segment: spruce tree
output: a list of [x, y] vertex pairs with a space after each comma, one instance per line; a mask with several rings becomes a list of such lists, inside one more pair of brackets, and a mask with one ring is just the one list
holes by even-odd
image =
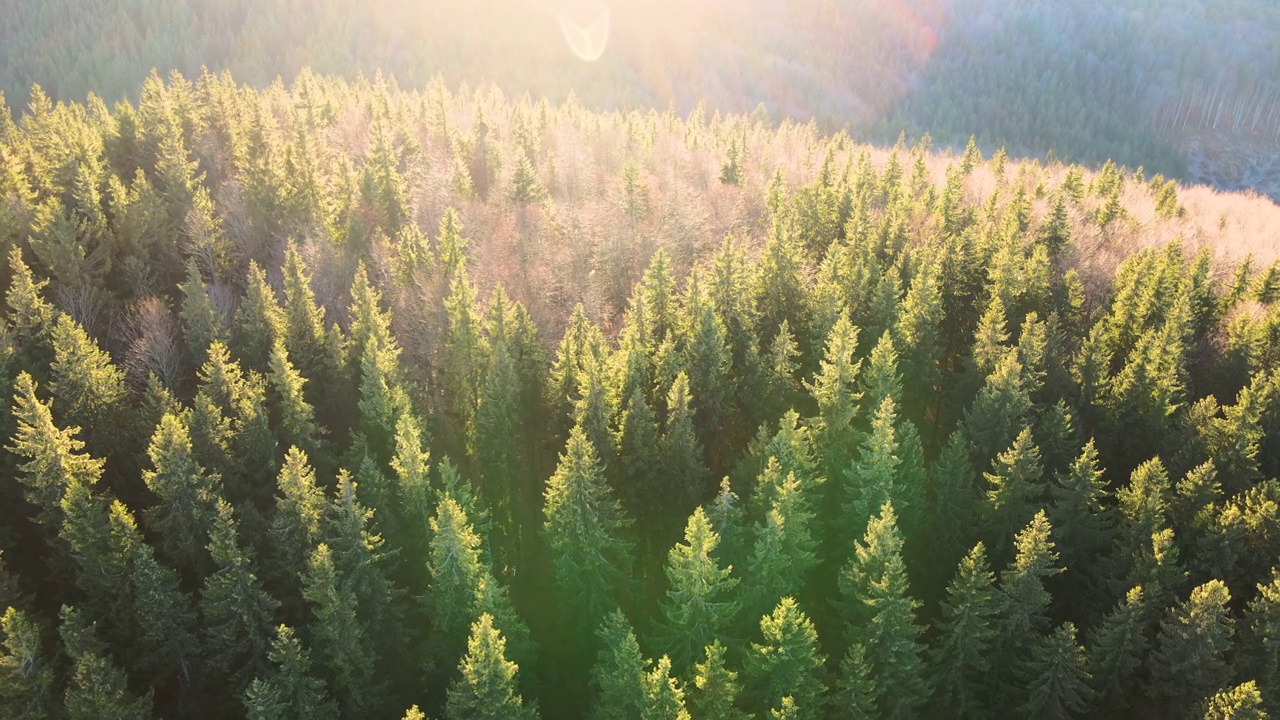
[[276, 509], [268, 533], [271, 551], [266, 569], [277, 594], [292, 608], [300, 596], [299, 579], [306, 573], [310, 552], [322, 541], [330, 505], [323, 489], [317, 485], [314, 471], [309, 464], [306, 454], [294, 446], [287, 454], [277, 479]]
[[1055, 477], [1049, 488], [1051, 503], [1048, 509], [1049, 516], [1059, 540], [1066, 579], [1072, 595], [1083, 593], [1097, 582], [1098, 558], [1111, 546], [1113, 523], [1111, 511], [1104, 503], [1108, 493], [1105, 476], [1098, 466], [1098, 453], [1091, 439], [1084, 447], [1079, 456], [1067, 471]]
[[52, 660], [45, 651], [41, 625], [34, 615], [9, 606], [0, 620], [0, 628], [3, 632], [3, 647], [0, 653], [0, 708], [5, 716], [14, 720], [43, 720], [57, 715], [57, 709], [53, 695], [54, 667]]
[[125, 438], [126, 416], [124, 374], [112, 362], [110, 356], [99, 348], [80, 325], [66, 315], [60, 315], [54, 324], [51, 337], [54, 352], [49, 389], [53, 396], [60, 425], [80, 427], [82, 436], [93, 453], [101, 455], [115, 449], [115, 444]]
[[192, 258], [187, 264], [185, 281], [179, 288], [183, 294], [183, 298], [180, 313], [184, 327], [188, 353], [193, 365], [197, 366], [203, 365], [207, 358], [206, 352], [210, 345], [216, 342], [226, 342], [229, 338], [224, 319], [215, 304], [196, 260]]
[[709, 493], [708, 481], [709, 473], [703, 461], [703, 448], [696, 434], [694, 423], [693, 399], [690, 394], [688, 377], [682, 372], [677, 375], [668, 395], [666, 421], [658, 448], [664, 482], [667, 488], [663, 505], [663, 516], [674, 514], [678, 516], [705, 499]]
[[825, 660], [819, 651], [817, 635], [813, 625], [791, 597], [783, 597], [773, 612], [761, 618], [760, 625], [763, 644], [752, 643], [748, 656], [746, 669], [756, 706], [763, 712], [780, 706], [784, 697], [792, 697], [799, 711], [794, 717], [803, 719], [823, 717], [823, 696], [826, 690], [821, 671]]
[[1008, 540], [1031, 519], [1037, 508], [1037, 501], [1042, 492], [1041, 483], [1042, 468], [1038, 449], [1034, 443], [1029, 429], [1023, 429], [1008, 449], [997, 456], [993, 464], [993, 471], [984, 474], [988, 487], [987, 492], [986, 525], [998, 557], [1007, 557]]
[[1129, 711], [1139, 672], [1146, 659], [1149, 648], [1148, 626], [1154, 624], [1151, 611], [1142, 587], [1134, 586], [1089, 636], [1088, 651], [1089, 670], [1092, 677], [1097, 706], [1111, 716], [1122, 717]]
[[539, 715], [534, 708], [525, 705], [516, 688], [517, 665], [505, 658], [506, 641], [493, 624], [493, 617], [483, 613], [472, 626], [467, 652], [459, 666], [460, 676], [449, 689], [445, 716], [451, 720], [535, 720]]
[[1031, 719], [1064, 720], [1089, 711], [1091, 696], [1085, 652], [1077, 642], [1075, 626], [1068, 622], [1050, 634], [1040, 639], [1034, 648], [1031, 663], [1024, 671], [1029, 683], [1029, 698], [1019, 709], [1023, 716]]
[[862, 361], [853, 361], [858, 339], [858, 331], [849, 320], [847, 314], [842, 314], [830, 331], [823, 358], [818, 372], [806, 386], [817, 405], [818, 415], [815, 424], [817, 431], [816, 443], [824, 466], [826, 477], [838, 477], [847, 469], [850, 458], [848, 449], [853, 446], [854, 430], [853, 424], [861, 395], [855, 388]]
[[652, 669], [643, 675], [643, 682], [646, 699], [646, 706], [640, 716], [640, 720], [691, 720], [691, 716], [685, 708], [684, 692], [676, 678], [671, 675], [671, 660], [664, 654]]
[[337, 707], [329, 697], [323, 681], [311, 675], [311, 663], [310, 654], [291, 628], [280, 624], [276, 629], [269, 656], [273, 669], [256, 677], [243, 696], [248, 720], [336, 720], [338, 715]]
[[282, 446], [297, 446], [319, 465], [324, 456], [322, 445], [323, 430], [316, 421], [314, 408], [306, 399], [304, 391], [307, 381], [290, 361], [287, 350], [283, 342], [277, 339], [269, 349], [268, 378], [273, 391], [279, 418], [278, 438]]
[[[1062, 570], [1056, 566], [1058, 558], [1051, 535], [1051, 527], [1045, 513], [1041, 510], [1015, 538], [1015, 558], [1000, 575], [999, 618], [997, 625], [997, 642], [992, 655], [993, 663], [1000, 667], [1020, 667], [1029, 662], [1032, 649], [1048, 624], [1048, 609], [1053, 597], [1045, 586], [1046, 580]], [[1007, 678], [998, 692], [999, 702], [1021, 704], [1026, 701], [1025, 689]]]
[[1250, 680], [1234, 687], [1218, 691], [1204, 703], [1205, 709], [1204, 720], [1265, 720], [1269, 715], [1264, 708], [1263, 696], [1259, 691], [1256, 681]]
[[1169, 609], [1161, 622], [1156, 646], [1151, 659], [1151, 694], [1164, 701], [1166, 710], [1172, 714], [1193, 707], [1195, 703], [1224, 686], [1232, 678], [1232, 669], [1226, 658], [1231, 649], [1235, 623], [1229, 613], [1230, 594], [1225, 584], [1218, 580], [1212, 580], [1192, 590], [1190, 598]]
[[659, 455], [659, 434], [656, 417], [649, 405], [641, 388], [634, 388], [618, 420], [617, 447], [617, 469], [619, 494], [627, 507], [639, 520], [657, 516], [664, 502], [664, 486], [659, 465], [652, 460]]
[[280, 604], [262, 588], [250, 552], [240, 545], [236, 522], [229, 504], [220, 500], [209, 547], [217, 571], [205, 578], [200, 599], [200, 614], [206, 638], [207, 660], [213, 669], [226, 675], [237, 694], [251, 679], [266, 670], [266, 658], [271, 642], [271, 629], [273, 617]]
[[1274, 702], [1270, 698], [1280, 699], [1280, 573], [1273, 568], [1269, 582], [1258, 583], [1256, 587], [1257, 593], [1246, 606], [1237, 661], [1244, 675], [1255, 677], [1263, 697], [1268, 698], [1269, 707], [1274, 707]]
[[595, 450], [580, 426], [575, 426], [555, 473], [548, 482], [545, 496], [543, 532], [552, 553], [552, 567], [557, 588], [566, 617], [575, 619], [577, 627], [594, 628], [613, 606], [630, 550], [620, 535], [626, 522], [618, 502], [605, 482]]
[[738, 673], [728, 668], [726, 664], [726, 648], [717, 640], [705, 647], [705, 660], [694, 665], [693, 678], [688, 691], [689, 703], [694, 716], [702, 720], [745, 720], [748, 716], [736, 706], [741, 689], [738, 680]]
[[268, 282], [266, 272], [252, 259], [249, 263], [247, 292], [234, 313], [231, 331], [232, 346], [236, 349], [237, 355], [246, 367], [262, 372], [268, 370], [268, 361], [273, 347], [277, 342], [284, 343], [285, 316], [276, 297], [275, 291]]
[[885, 397], [878, 407], [872, 420], [870, 433], [862, 440], [859, 456], [846, 473], [842, 527], [853, 533], [860, 532], [886, 502], [897, 501], [900, 495], [897, 483], [900, 461], [895, 433], [896, 411], [892, 397]]
[[18, 425], [8, 449], [24, 461], [19, 466], [25, 497], [37, 510], [37, 522], [55, 531], [61, 523], [62, 514], [61, 501], [67, 486], [78, 483], [89, 487], [96, 483], [103, 471], [104, 461], [82, 452], [86, 444], [77, 438], [77, 428], [60, 429], [54, 423], [49, 404], [41, 401], [36, 395], [36, 386], [30, 375], [23, 371], [16, 380], [13, 413]]
[[431, 520], [431, 533], [430, 553], [427, 562], [431, 579], [428, 592], [437, 639], [443, 646], [442, 657], [455, 657], [461, 654], [473, 620], [476, 590], [487, 571], [484, 567], [480, 550], [481, 542], [471, 526], [463, 509], [453, 498], [445, 497], [439, 501], [435, 515]]
[[143, 479], [149, 489], [158, 497], [160, 502], [146, 511], [145, 517], [150, 528], [161, 535], [161, 552], [178, 566], [194, 577], [202, 578], [209, 570], [211, 564], [207, 548], [216, 518], [218, 500], [221, 496], [221, 482], [219, 476], [207, 474], [196, 462], [187, 425], [188, 413], [177, 415], [166, 413], [153, 434], [147, 452], [154, 470], [144, 470]]
[[332, 553], [328, 545], [321, 543], [312, 552], [302, 581], [303, 597], [311, 607], [313, 620], [310, 626], [313, 645], [326, 678], [330, 680], [333, 692], [345, 714], [355, 716], [368, 712], [379, 704], [379, 688], [375, 678], [377, 654], [371, 643], [366, 623], [360, 616], [360, 606], [347, 578], [341, 576], [335, 566]]
[[63, 605], [60, 615], [61, 624], [59, 630], [64, 648], [71, 662], [71, 667], [64, 702], [70, 720], [99, 720], [103, 718], [126, 720], [146, 720], [152, 716], [152, 700], [150, 696], [137, 697], [128, 690], [128, 677], [113, 661], [106, 645], [97, 637], [94, 624], [89, 622], [76, 610]]
[[902, 557], [902, 541], [892, 503], [885, 501], [878, 516], [870, 519], [863, 540], [855, 543], [854, 556], [839, 576], [840, 599], [839, 606], [846, 642], [860, 649], [877, 691], [873, 700], [880, 716], [888, 718], [913, 717], [928, 700], [930, 688], [925, 677], [921, 638], [923, 630], [914, 616], [920, 604], [909, 595], [906, 567]]
[[773, 480], [769, 482], [774, 498], [771, 508], [756, 528], [751, 560], [747, 565], [751, 573], [744, 596], [743, 611], [748, 618], [767, 612], [783, 596], [797, 594], [803, 589], [809, 572], [817, 563], [816, 546], [811, 527], [814, 518], [806, 509], [806, 504], [800, 485], [793, 472], [782, 478], [776, 462], [772, 458], [764, 473]]
[[645, 689], [645, 661], [630, 624], [621, 610], [615, 610], [607, 616], [597, 632], [598, 655], [591, 672], [593, 687], [597, 693], [588, 717], [592, 720], [630, 720], [641, 716], [648, 704]]
[[946, 708], [946, 712], [938, 714], [964, 718], [985, 717], [990, 703], [988, 673], [991, 666], [990, 652], [996, 641], [995, 621], [999, 608], [994, 576], [988, 565], [984, 544], [978, 543], [962, 560], [947, 590], [947, 598], [943, 603], [939, 639], [930, 657], [930, 673], [934, 689], [932, 704], [939, 708]]
[[663, 645], [673, 657], [672, 664], [682, 673], [690, 668], [704, 649], [714, 643], [730, 626], [738, 607], [732, 598], [739, 580], [731, 576], [732, 566], [720, 567], [714, 555], [720, 539], [700, 506], [688, 520], [683, 543], [679, 543], [669, 552], [666, 573], [670, 587], [663, 605]]

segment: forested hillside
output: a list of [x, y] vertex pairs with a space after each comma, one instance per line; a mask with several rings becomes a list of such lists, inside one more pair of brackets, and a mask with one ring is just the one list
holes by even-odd
[[[815, 117], [829, 132], [846, 128], [856, 137], [891, 144], [904, 129], [913, 140], [928, 132], [941, 145], [962, 148], [971, 135], [988, 154], [1004, 145], [1013, 156], [1056, 156], [1098, 167], [1107, 160], [1225, 189], [1252, 188], [1280, 200], [1280, 7], [1270, 0], [1119, 0], [1103, 4], [1088, 0], [827, 0], [800, 5], [772, 0], [615, 0], [473, 0], [463, 3], [410, 0], [51, 0], [8, 3], [0, 30], [0, 90], [18, 107], [36, 82], [56, 99], [82, 101], [92, 91], [108, 101], [135, 97], [150, 68], [196, 76], [203, 65], [261, 88], [279, 76], [289, 80], [306, 66], [352, 78], [382, 70], [408, 88], [421, 89], [440, 72], [452, 82], [496, 83], [508, 93], [564, 101], [572, 92], [591, 110], [668, 107], [684, 115], [701, 102], [724, 111], [748, 113], [760, 105], [775, 119]], [[605, 18], [600, 58], [587, 64], [570, 53], [571, 27], [592, 26]]]
[[412, 93], [379, 78], [354, 82], [309, 74], [259, 90], [215, 74], [146, 79], [137, 104], [55, 104], [37, 87], [28, 111], [0, 113], [0, 240], [6, 253], [0, 377], [11, 411], [0, 414], [0, 716], [8, 718], [675, 718], [977, 717], [1258, 718], [1280, 705], [1280, 281], [1274, 205], [1105, 165], [1099, 171], [968, 151], [931, 155], [928, 142], [880, 150], [758, 115], [606, 113], [434, 82]]

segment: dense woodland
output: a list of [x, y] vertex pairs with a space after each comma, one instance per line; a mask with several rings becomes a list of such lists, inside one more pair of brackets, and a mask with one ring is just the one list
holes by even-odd
[[[1183, 179], [1195, 178], [1229, 188], [1254, 187], [1280, 200], [1280, 28], [1280, 7], [1270, 0], [920, 0], [826, 0], [801, 6], [773, 0], [616, 0], [472, 0], [462, 3], [397, 0], [50, 0], [9, 3], [0, 33], [0, 89], [16, 105], [37, 82], [55, 99], [81, 101], [92, 91], [108, 101], [137, 97], [142, 79], [152, 67], [197, 76], [203, 65], [263, 88], [279, 75], [289, 81], [306, 65], [319, 72], [372, 77], [379, 68], [410, 88], [422, 88], [441, 72], [451, 82], [496, 83], [508, 92], [562, 101], [575, 93], [589, 109], [668, 108], [684, 115], [700, 104], [746, 114], [761, 106], [775, 119], [816, 117], [823, 127], [891, 144], [904, 129], [915, 139], [929, 132], [941, 147], [963, 148], [970, 135], [987, 154], [1004, 145], [1012, 155], [1044, 156], [1049, 150], [1069, 161], [1100, 165], [1109, 159]], [[589, 17], [610, 12], [608, 49], [595, 63], [579, 62], [562, 39], [557, 16]], [[1239, 177], [1228, 156], [1247, 140], [1250, 156], [1266, 158], [1261, 168]]]
[[933, 156], [927, 142], [884, 150], [754, 115], [590, 112], [578, 104], [509, 99], [494, 88], [403, 91], [381, 78], [351, 82], [304, 73], [293, 84], [254, 89], [223, 75], [149, 77], [137, 103], [55, 104], [37, 87], [26, 112], [0, 112], [0, 240], [6, 253], [0, 375], [12, 411], [0, 414], [0, 609], [0, 715], [9, 718], [568, 718], [1265, 717], [1280, 701], [1280, 265], [1230, 261], [1169, 238], [1199, 221], [1183, 186], [1109, 163], [1099, 171], [967, 151]]

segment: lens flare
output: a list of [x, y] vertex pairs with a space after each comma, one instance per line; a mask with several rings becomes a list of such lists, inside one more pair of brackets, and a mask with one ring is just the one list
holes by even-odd
[[564, 39], [574, 54], [583, 61], [592, 62], [600, 58], [607, 46], [611, 20], [609, 6], [600, 2], [585, 2], [583, 3], [566, 3], [557, 14], [559, 25]]

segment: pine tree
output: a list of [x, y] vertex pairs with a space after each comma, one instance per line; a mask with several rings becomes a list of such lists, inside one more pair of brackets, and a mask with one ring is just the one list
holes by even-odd
[[276, 630], [269, 656], [273, 669], [255, 678], [243, 696], [248, 720], [329, 720], [338, 718], [337, 708], [328, 695], [323, 681], [311, 675], [311, 661], [309, 653], [290, 627], [281, 624]]
[[1029, 699], [1019, 709], [1026, 718], [1064, 720], [1088, 711], [1091, 697], [1085, 652], [1077, 643], [1075, 626], [1068, 622], [1050, 634], [1040, 639], [1033, 651], [1032, 661], [1024, 672], [1029, 681]]
[[985, 717], [989, 700], [988, 674], [990, 667], [990, 651], [996, 640], [995, 620], [999, 609], [993, 574], [988, 565], [984, 544], [978, 543], [962, 560], [947, 590], [947, 597], [942, 606], [942, 620], [938, 642], [930, 657], [930, 672], [934, 688], [933, 705], [948, 710], [943, 714], [960, 718]]
[[846, 642], [862, 650], [864, 662], [877, 689], [874, 702], [881, 717], [902, 718], [915, 716], [929, 698], [929, 687], [924, 675], [923, 646], [920, 641], [923, 630], [914, 616], [920, 604], [910, 596], [905, 564], [902, 557], [902, 544], [892, 503], [885, 502], [878, 515], [869, 521], [863, 541], [855, 543], [854, 557], [839, 576], [840, 601], [839, 606]]
[[594, 628], [612, 607], [630, 551], [620, 534], [626, 522], [618, 502], [605, 482], [595, 451], [581, 427], [577, 426], [573, 430], [555, 473], [548, 481], [545, 498], [543, 531], [552, 553], [552, 567], [566, 617], [575, 618], [579, 627]]
[[726, 648], [717, 640], [705, 647], [705, 660], [695, 665], [689, 696], [689, 704], [693, 711], [693, 715], [701, 720], [745, 720], [748, 716], [736, 706], [740, 690], [737, 673], [726, 666]]
[[42, 720], [57, 715], [52, 691], [54, 679], [54, 666], [43, 647], [42, 630], [37, 619], [31, 614], [9, 606], [0, 620], [0, 628], [3, 632], [3, 650], [0, 654], [0, 711], [11, 720]]
[[673, 665], [683, 672], [692, 666], [700, 654], [729, 628], [738, 607], [731, 597], [739, 580], [731, 576], [732, 566], [720, 567], [713, 555], [720, 540], [700, 506], [689, 519], [685, 532], [685, 541], [676, 545], [669, 553], [666, 574], [671, 587], [663, 604], [663, 646], [671, 652]]
[[747, 671], [756, 705], [763, 712], [780, 705], [784, 696], [793, 698], [798, 709], [795, 718], [819, 718], [823, 716], [822, 701], [826, 688], [821, 678], [824, 657], [819, 653], [816, 632], [808, 617], [798, 608], [793, 598], [784, 596], [771, 614], [763, 616], [759, 624], [764, 644], [752, 643], [747, 662]]
[[493, 624], [493, 617], [484, 613], [472, 626], [467, 652], [459, 666], [461, 676], [449, 689], [445, 716], [451, 720], [534, 720], [539, 716], [535, 709], [525, 705], [516, 688], [517, 665], [505, 658], [506, 641]]
[[152, 716], [152, 700], [150, 696], [138, 697], [129, 692], [127, 676], [113, 662], [106, 646], [96, 635], [94, 624], [87, 621], [74, 609], [63, 606], [60, 615], [61, 625], [59, 629], [64, 648], [71, 662], [71, 671], [64, 701], [68, 716], [73, 720], [98, 720], [102, 718], [118, 718], [122, 720], [145, 720]]

